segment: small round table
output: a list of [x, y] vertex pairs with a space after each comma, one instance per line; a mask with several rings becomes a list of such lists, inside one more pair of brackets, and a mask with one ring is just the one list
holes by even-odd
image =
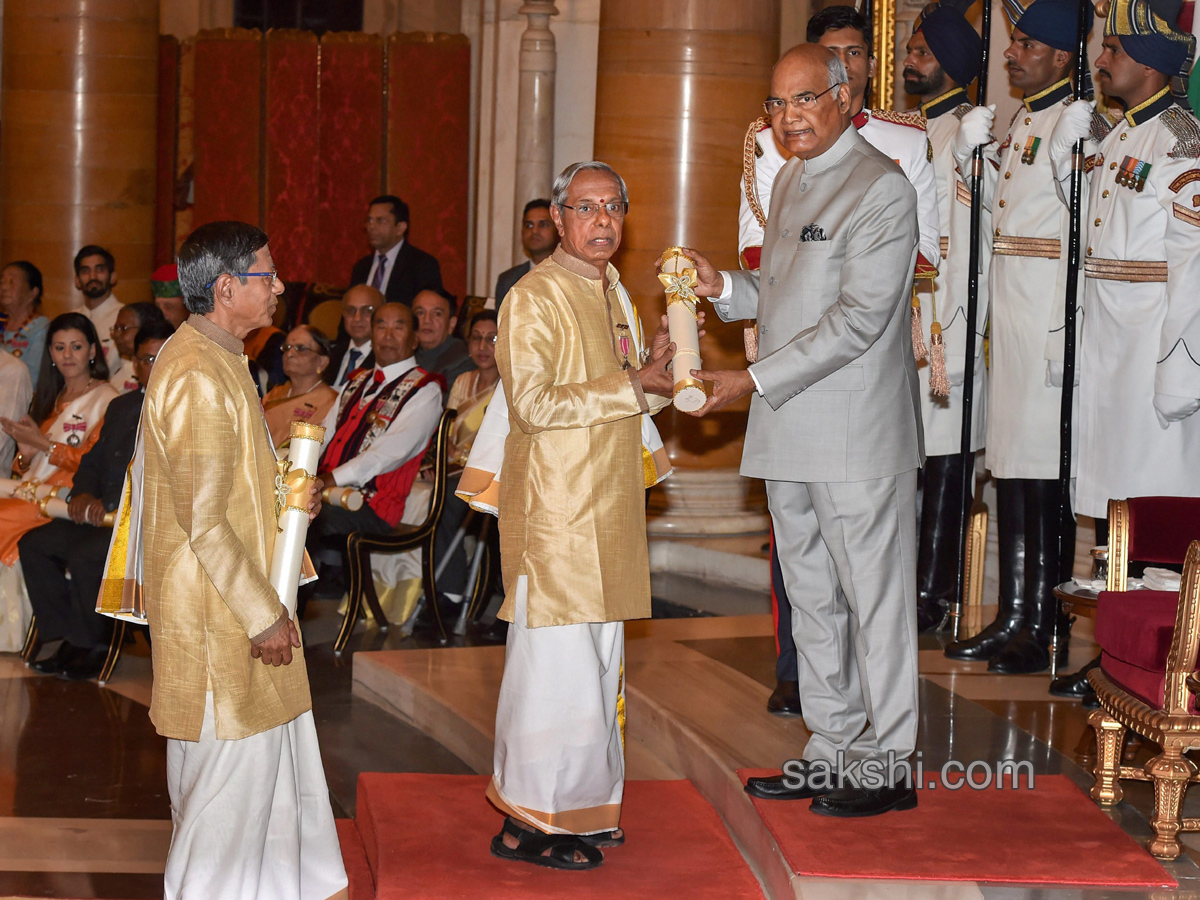
[[[1095, 619], [1099, 592], [1089, 588], [1080, 587], [1073, 581], [1066, 581], [1053, 588], [1053, 594], [1060, 603], [1064, 612], [1069, 615], [1078, 615]], [[1057, 677], [1057, 664], [1059, 635], [1055, 632], [1050, 649], [1050, 676], [1052, 680]]]

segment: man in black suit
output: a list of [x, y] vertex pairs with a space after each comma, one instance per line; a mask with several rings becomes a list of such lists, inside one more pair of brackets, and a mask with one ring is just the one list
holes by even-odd
[[543, 199], [533, 199], [526, 204], [523, 213], [521, 239], [525, 253], [529, 256], [528, 260], [501, 273], [498, 278], [495, 290], [496, 308], [498, 309], [504, 298], [513, 285], [522, 277], [551, 254], [558, 244], [558, 234], [550, 214], [550, 201]]
[[388, 301], [403, 303], [410, 306], [416, 294], [423, 289], [442, 290], [442, 283], [439, 262], [431, 255], [415, 247], [406, 240], [409, 221], [409, 207], [403, 200], [392, 195], [383, 195], [370, 202], [365, 228], [373, 253], [362, 258], [353, 266], [350, 285], [368, 284], [383, 293]]
[[330, 362], [323, 374], [324, 380], [332, 386], [339, 389], [346, 383], [353, 372], [361, 368], [374, 368], [375, 359], [371, 341], [373, 312], [386, 302], [382, 293], [368, 285], [362, 284], [352, 287], [343, 295], [341, 325], [338, 338], [333, 345]]
[[34, 670], [74, 681], [96, 677], [104, 665], [111, 637], [113, 620], [94, 612], [113, 529], [102, 525], [106, 513], [118, 508], [126, 472], [133, 455], [144, 396], [144, 387], [159, 351], [174, 330], [168, 321], [159, 318], [143, 326], [137, 334], [132, 369], [140, 387], [114, 399], [108, 406], [97, 442], [82, 458], [74, 478], [69, 504], [70, 519], [55, 519], [23, 535], [18, 546], [28, 592], [42, 642], [63, 639], [56, 653], [31, 665]]

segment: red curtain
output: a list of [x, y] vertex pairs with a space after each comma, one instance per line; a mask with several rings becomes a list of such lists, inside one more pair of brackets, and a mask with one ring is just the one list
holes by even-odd
[[262, 52], [260, 31], [241, 29], [200, 32], [195, 43], [194, 150], [194, 226], [220, 220], [239, 220], [259, 225], [261, 221]]
[[318, 93], [318, 43], [314, 33], [290, 30], [271, 30], [266, 35], [264, 153], [266, 219], [264, 229], [269, 234], [272, 253], [279, 275], [287, 281], [310, 282], [316, 277], [319, 131]]
[[321, 75], [319, 189], [317, 281], [346, 285], [354, 262], [369, 251], [362, 228], [368, 201], [383, 192], [383, 43], [377, 36], [353, 33], [334, 33], [322, 37]]
[[439, 260], [445, 287], [461, 298], [466, 290], [467, 243], [470, 52], [466, 36], [433, 34], [393, 34], [389, 40], [388, 69], [388, 191], [402, 197], [410, 206], [412, 244], [433, 254]]

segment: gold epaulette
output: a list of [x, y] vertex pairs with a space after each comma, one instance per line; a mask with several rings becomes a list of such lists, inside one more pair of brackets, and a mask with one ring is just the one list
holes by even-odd
[[759, 225], [765, 229], [767, 218], [762, 208], [758, 195], [756, 173], [756, 159], [761, 153], [757, 141], [758, 134], [770, 125], [769, 119], [763, 116], [753, 121], [748, 128], [744, 141], [743, 166], [743, 185], [748, 204]]
[[877, 109], [871, 109], [870, 113], [873, 118], [877, 118], [881, 120], [922, 130], [926, 130], [926, 118], [918, 112], [898, 112], [893, 110]]

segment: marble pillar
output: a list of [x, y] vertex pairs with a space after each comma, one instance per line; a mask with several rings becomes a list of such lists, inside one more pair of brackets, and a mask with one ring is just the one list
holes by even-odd
[[518, 90], [517, 147], [515, 204], [518, 212], [514, 226], [513, 261], [524, 259], [521, 237], [522, 224], [519, 212], [529, 200], [540, 197], [548, 198], [553, 180], [555, 78], [557, 63], [555, 38], [549, 27], [549, 19], [558, 12], [553, 0], [527, 0], [518, 12], [528, 17], [528, 25], [521, 38], [519, 57], [520, 67]]
[[86, 243], [99, 243], [113, 252], [120, 282], [115, 293], [126, 302], [151, 299], [148, 281], [153, 263], [159, 0], [109, 0], [101, 5], [82, 0], [3, 0], [4, 81], [0, 102], [0, 159], [0, 260], [27, 259], [42, 269], [45, 282], [44, 312], [52, 316], [77, 306], [81, 299], [74, 287], [73, 256]]
[[[653, 268], [659, 255], [672, 244], [695, 247], [721, 268], [737, 268], [737, 224], [743, 141], [747, 125], [759, 116], [779, 47], [780, 3], [776, 0], [605, 0], [601, 8], [594, 156], [612, 165], [627, 180], [631, 203], [621, 249], [615, 261], [647, 327], [653, 327], [663, 311], [663, 293]], [[738, 475], [749, 400], [701, 420], [667, 409], [656, 418], [677, 472], [652, 494], [648, 528], [658, 534], [726, 534], [765, 531], [768, 525], [763, 485]], [[700, 352], [707, 368], [745, 368], [742, 322], [722, 323], [710, 312]]]

